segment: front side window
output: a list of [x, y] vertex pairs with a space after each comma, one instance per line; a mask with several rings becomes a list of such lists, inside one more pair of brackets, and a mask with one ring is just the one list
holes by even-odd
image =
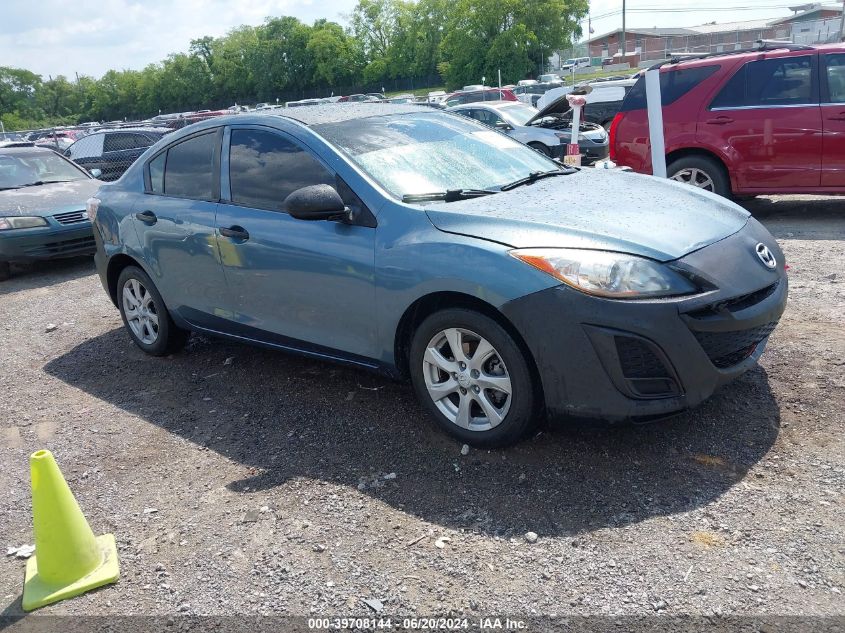
[[559, 165], [530, 148], [506, 136], [465, 118], [445, 113], [414, 113], [372, 117], [316, 125], [311, 128], [345, 153], [366, 172], [395, 197], [456, 189], [495, 189], [532, 173], [559, 169]]
[[827, 101], [830, 103], [845, 103], [845, 54], [829, 54], [825, 56], [826, 60], [826, 71], [828, 87], [828, 97]]
[[794, 105], [809, 104], [814, 102], [812, 87], [812, 56], [806, 56], [775, 58], [748, 62], [739, 69], [723, 87], [711, 104], [710, 108], [753, 107], [761, 107], [775, 105]]
[[249, 129], [234, 129], [231, 134], [229, 157], [231, 198], [233, 203], [253, 208], [277, 211], [283, 210], [283, 202], [290, 193], [303, 187], [320, 184], [335, 185], [335, 177], [308, 151], [291, 139], [269, 131]]
[[104, 145], [104, 152], [109, 152], [133, 149], [141, 148], [150, 146], [153, 142], [148, 138], [142, 134], [124, 133], [112, 133], [106, 135]]
[[196, 136], [172, 146], [168, 149], [164, 171], [164, 195], [182, 197], [203, 200], [212, 200], [214, 187], [214, 156], [218, 138], [217, 130], [200, 136]]

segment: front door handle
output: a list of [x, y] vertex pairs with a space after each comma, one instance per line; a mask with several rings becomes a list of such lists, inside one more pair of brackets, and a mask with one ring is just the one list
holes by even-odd
[[220, 228], [219, 231], [220, 235], [234, 239], [245, 241], [249, 239], [249, 234], [244, 228], [240, 226], [235, 225], [227, 228]]
[[839, 121], [845, 121], [845, 112], [841, 112], [838, 116], [832, 116], [828, 117], [828, 120]]
[[723, 125], [735, 122], [732, 118], [725, 116], [718, 116], [718, 117], [706, 120], [706, 123], [712, 125]]
[[146, 224], [151, 225], [157, 223], [157, 216], [151, 211], [147, 210], [136, 214], [136, 218]]

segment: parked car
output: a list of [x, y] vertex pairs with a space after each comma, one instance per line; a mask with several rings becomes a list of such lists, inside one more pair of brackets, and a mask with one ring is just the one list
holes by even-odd
[[556, 74], [552, 73], [550, 74], [543, 74], [538, 77], [538, 82], [548, 84], [559, 85], [563, 83], [562, 78]]
[[391, 103], [396, 104], [410, 104], [415, 103], [416, 99], [415, 95], [409, 93], [395, 96], [387, 100]]
[[527, 86], [517, 86], [512, 90], [518, 101], [525, 103], [532, 106], [536, 107], [539, 99], [549, 90], [560, 87], [562, 85], [559, 81], [554, 83], [538, 83]]
[[539, 83], [538, 80], [534, 79], [526, 79], [518, 81], [517, 86], [521, 87], [524, 86], [531, 86], [536, 84]]
[[456, 92], [448, 96], [444, 102], [447, 107], [469, 103], [473, 103], [483, 101], [498, 101], [502, 100], [509, 101], [518, 101], [513, 91], [505, 89], [487, 88], [487, 89], [475, 91], [462, 91]]
[[[673, 61], [660, 67], [667, 173], [670, 178], [725, 196], [788, 193], [845, 194], [845, 72], [845, 44], [836, 44], [811, 47], [765, 43], [759, 50]], [[652, 173], [644, 81], [641, 77], [630, 91], [611, 127], [612, 159], [641, 173]]]
[[100, 179], [106, 181], [117, 180], [126, 170], [146, 149], [172, 130], [168, 128], [122, 128], [97, 132], [84, 137], [74, 143], [63, 154], [87, 170], [100, 169]]
[[[542, 111], [522, 103], [501, 101], [497, 102], [481, 102], [448, 108], [447, 112], [452, 112], [474, 119], [487, 126], [498, 130], [550, 157], [562, 159], [566, 153], [567, 145], [571, 138], [571, 120], [564, 123], [557, 117], [558, 109], [549, 109]], [[608, 157], [608, 136], [600, 126], [587, 122], [582, 122], [578, 139], [583, 164], [588, 165]]]
[[[621, 110], [624, 98], [636, 82], [630, 79], [608, 82], [592, 82], [588, 83], [592, 90], [587, 96], [587, 103], [582, 109], [582, 116], [584, 120], [602, 125], [608, 131], [615, 116]], [[542, 108], [556, 99], [572, 91], [577, 86], [566, 86], [549, 90], [535, 100], [535, 107]]]
[[446, 92], [441, 90], [433, 91], [428, 93], [427, 97], [428, 103], [441, 103], [448, 96]]
[[590, 67], [591, 65], [591, 57], [578, 57], [576, 58], [568, 58], [561, 66], [561, 72], [571, 72], [576, 69]]
[[20, 147], [0, 147], [0, 280], [8, 279], [10, 272], [10, 263], [59, 258], [89, 254], [95, 251], [91, 225], [85, 209], [86, 200], [96, 191], [100, 183], [84, 170], [50, 149], [36, 146]]
[[[96, 263], [104, 288], [120, 312], [130, 338], [145, 353], [165, 356], [184, 344], [191, 330], [410, 378], [419, 397], [441, 427], [463, 442], [486, 446], [506, 445], [526, 435], [545, 413], [609, 419], [651, 419], [694, 407], [720, 386], [754, 366], [786, 305], [787, 285], [783, 256], [774, 238], [744, 210], [730, 202], [670, 181], [617, 172], [570, 169], [473, 121], [418, 106], [353, 104], [325, 105], [263, 115], [239, 115], [202, 122], [157, 142], [118, 182], [104, 184], [88, 207], [96, 223]], [[331, 388], [329, 371], [319, 379]]]

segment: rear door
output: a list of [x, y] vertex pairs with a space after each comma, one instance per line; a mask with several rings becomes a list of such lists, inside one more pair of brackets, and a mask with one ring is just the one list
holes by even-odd
[[213, 328], [218, 318], [232, 313], [215, 233], [215, 216], [220, 195], [220, 150], [222, 139], [222, 127], [196, 133], [160, 151], [149, 160], [145, 167], [145, 194], [135, 203], [133, 219], [148, 267], [147, 272], [152, 276], [166, 303], [188, 321], [199, 326]]
[[822, 101], [821, 110], [824, 132], [821, 186], [845, 189], [845, 53], [831, 53], [821, 55], [822, 77]]
[[766, 57], [744, 63], [725, 84], [702, 115], [697, 128], [697, 136], [703, 144], [716, 148], [727, 157], [735, 190], [748, 192], [809, 189], [819, 187], [821, 170], [822, 132], [817, 65], [818, 55], [812, 54]]

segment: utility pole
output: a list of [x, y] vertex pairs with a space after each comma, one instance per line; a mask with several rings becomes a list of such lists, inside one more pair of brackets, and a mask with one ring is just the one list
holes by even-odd
[[[626, 0], [622, 0], [622, 34], [621, 49], [623, 58], [626, 54]], [[845, 0], [842, 1], [845, 2]]]
[[841, 27], [840, 40], [845, 43], [845, 0], [843, 0], [843, 9], [841, 17]]

